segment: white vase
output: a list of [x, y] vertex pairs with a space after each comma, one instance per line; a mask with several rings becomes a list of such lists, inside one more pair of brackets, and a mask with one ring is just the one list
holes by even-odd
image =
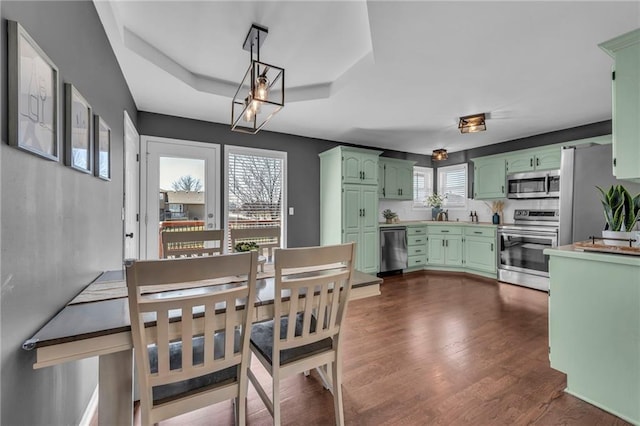
[[607, 245], [620, 246], [625, 246], [629, 247], [629, 241], [624, 241], [606, 239], [609, 238], [625, 239], [627, 240], [633, 238], [636, 240], [637, 236], [635, 232], [626, 232], [618, 231], [602, 230], [603, 243]]

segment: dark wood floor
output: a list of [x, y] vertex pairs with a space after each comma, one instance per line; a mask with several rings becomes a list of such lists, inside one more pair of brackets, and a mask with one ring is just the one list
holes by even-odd
[[[565, 375], [550, 368], [548, 358], [547, 293], [462, 275], [426, 272], [415, 273], [385, 278], [381, 296], [352, 302], [349, 306], [345, 343], [343, 389], [346, 423], [350, 425], [461, 425], [623, 425], [627, 423], [591, 405], [563, 392], [566, 382]], [[283, 382], [282, 414], [284, 425], [331, 425], [334, 421], [333, 400], [330, 392], [324, 390], [314, 372], [308, 379], [301, 374]], [[160, 425], [227, 425], [233, 423], [231, 403], [225, 402], [164, 422]], [[250, 384], [248, 407], [248, 424], [265, 426], [272, 420]]]

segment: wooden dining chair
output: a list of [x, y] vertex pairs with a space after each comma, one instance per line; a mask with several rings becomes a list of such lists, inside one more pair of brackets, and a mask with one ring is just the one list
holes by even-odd
[[273, 262], [273, 250], [281, 246], [281, 227], [269, 227], [267, 228], [254, 228], [232, 229], [230, 231], [230, 238], [232, 251], [234, 251], [237, 244], [241, 242], [254, 242], [259, 247], [258, 251], [260, 256], [259, 261], [262, 273], [264, 270], [264, 261]]
[[221, 254], [223, 250], [224, 235], [222, 230], [199, 230], [195, 231], [162, 231], [163, 258], [168, 258], [189, 257], [211, 255]]
[[[271, 400], [253, 372], [249, 370], [249, 379], [272, 415], [274, 424], [279, 425], [281, 420], [280, 399], [280, 381], [292, 375], [316, 368], [323, 381], [333, 392], [336, 424], [344, 425], [344, 414], [341, 384], [342, 366], [341, 359], [343, 326], [352, 282], [355, 258], [355, 243], [339, 245], [307, 248], [275, 249], [275, 280], [274, 319], [253, 325], [251, 336], [251, 350], [272, 377], [272, 398]], [[334, 268], [310, 272], [296, 272], [296, 268], [321, 268], [328, 265]], [[331, 380], [326, 377], [329, 369]]]
[[[247, 370], [250, 360], [249, 339], [256, 295], [257, 254], [254, 252], [205, 257], [143, 261], [127, 261], [126, 276], [134, 351], [138, 375], [142, 425], [148, 425], [228, 399], [234, 399], [236, 424], [244, 425], [246, 421]], [[211, 280], [237, 276], [246, 277], [246, 281], [189, 290], [167, 291], [167, 284], [199, 282], [206, 287]], [[153, 293], [155, 287], [162, 285], [163, 293]]]

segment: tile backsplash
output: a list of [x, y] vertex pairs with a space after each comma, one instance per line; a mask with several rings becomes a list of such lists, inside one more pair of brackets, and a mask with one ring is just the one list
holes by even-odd
[[[384, 221], [381, 211], [389, 209], [397, 213], [400, 221], [431, 220], [431, 208], [413, 208], [413, 201], [405, 201], [379, 200], [379, 222]], [[505, 205], [501, 223], [512, 223], [515, 209], [559, 209], [559, 199], [541, 199], [519, 200], [504, 199]], [[464, 208], [447, 209], [450, 221], [462, 221], [466, 222], [470, 221], [470, 212], [475, 211], [480, 222], [491, 222], [492, 214], [490, 207], [483, 201], [479, 200], [467, 199], [467, 206]]]

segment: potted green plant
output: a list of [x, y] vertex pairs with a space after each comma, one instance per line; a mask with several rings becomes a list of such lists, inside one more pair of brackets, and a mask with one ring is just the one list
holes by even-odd
[[382, 213], [383, 217], [386, 219], [386, 223], [393, 223], [393, 221], [396, 217], [397, 219], [397, 214], [389, 209], [385, 209]]
[[235, 251], [238, 252], [256, 251], [260, 248], [259, 247], [255, 242], [251, 241], [247, 242], [240, 242], [235, 245]]
[[[603, 199], [601, 201], [605, 218], [606, 224], [602, 234], [603, 237], [626, 239], [634, 238], [633, 231], [640, 217], [640, 193], [633, 198], [624, 186], [620, 185], [612, 185], [610, 189], [606, 192], [601, 188], [596, 186], [602, 195]], [[628, 245], [625, 241], [607, 240], [605, 238], [604, 243], [611, 245]]]
[[436, 220], [438, 214], [442, 211], [441, 207], [443, 204], [446, 197], [443, 196], [435, 192], [425, 199], [424, 204], [428, 206], [432, 207], [432, 220]]

